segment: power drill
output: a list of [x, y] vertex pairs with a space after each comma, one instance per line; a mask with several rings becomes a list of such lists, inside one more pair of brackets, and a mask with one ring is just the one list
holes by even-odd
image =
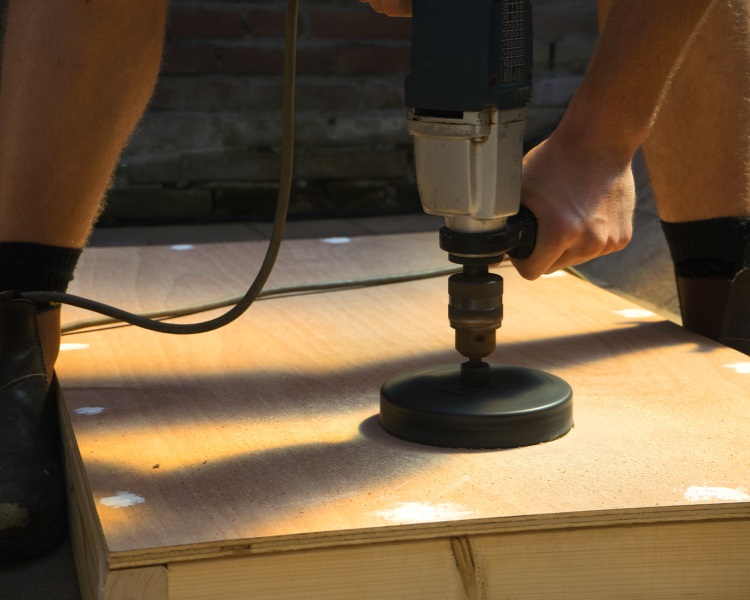
[[[434, 367], [401, 374], [386, 382], [381, 390], [381, 425], [389, 432], [406, 439], [441, 446], [478, 447], [509, 447], [547, 441], [566, 433], [572, 425], [571, 392], [568, 384], [553, 375], [520, 367], [490, 365], [483, 361], [496, 348], [496, 332], [502, 321], [503, 278], [489, 271], [489, 266], [501, 262], [506, 254], [523, 259], [533, 252], [537, 227], [532, 213], [520, 207], [521, 173], [526, 107], [531, 96], [532, 50], [532, 0], [414, 0], [412, 24], [412, 69], [406, 81], [407, 124], [413, 138], [418, 189], [425, 212], [445, 217], [445, 226], [440, 231], [440, 247], [448, 252], [450, 261], [463, 265], [463, 272], [449, 278], [449, 322], [455, 330], [455, 349], [469, 360], [459, 366]], [[518, 399], [532, 394], [536, 399], [519, 407]]]
[[[440, 233], [440, 243], [452, 262], [464, 265], [464, 273], [449, 279], [450, 323], [456, 331], [456, 349], [474, 364], [495, 350], [495, 332], [502, 320], [502, 278], [488, 273], [487, 265], [500, 262], [505, 253], [525, 243], [516, 253], [521, 259], [533, 250], [534, 220], [528, 216], [521, 224], [507, 221], [520, 211], [521, 173], [526, 106], [531, 95], [532, 27], [531, 0], [461, 2], [416, 0], [414, 4], [412, 73], [406, 80], [407, 126], [413, 137], [418, 188], [425, 212], [445, 217], [446, 226]], [[472, 32], [467, 37], [458, 32]]]

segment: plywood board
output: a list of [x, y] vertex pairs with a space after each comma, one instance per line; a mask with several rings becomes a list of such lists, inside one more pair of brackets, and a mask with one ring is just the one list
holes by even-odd
[[[636, 525], [661, 537], [658, 527], [677, 524], [680, 533], [697, 540], [716, 539], [700, 523], [740, 523], [724, 558], [747, 555], [750, 511], [750, 362], [747, 357], [690, 333], [626, 301], [567, 274], [526, 283], [508, 266], [498, 268], [505, 279], [505, 319], [493, 361], [548, 370], [566, 379], [574, 389], [575, 429], [560, 441], [502, 452], [432, 449], [391, 438], [377, 424], [379, 385], [391, 375], [413, 367], [456, 362], [447, 316], [445, 279], [282, 298], [258, 303], [240, 321], [217, 332], [194, 337], [164, 336], [127, 327], [66, 337], [58, 371], [62, 380], [73, 490], [80, 502], [78, 560], [86, 563], [86, 589], [114, 589], [114, 574], [123, 570], [158, 569], [129, 575], [143, 582], [166, 565], [170, 599], [198, 597], [181, 592], [197, 574], [221, 590], [222, 568], [265, 557], [288, 569], [299, 555], [344, 568], [349, 556], [383, 566], [416, 554], [423, 565], [413, 573], [432, 572], [445, 597], [498, 597], [489, 591], [511, 575], [492, 569], [507, 559], [490, 558], [478, 580], [470, 576], [475, 540], [490, 540], [485, 557], [528, 534], [541, 546], [579, 539], [568, 532], [623, 531]], [[202, 300], [240, 291], [264, 254], [262, 242], [197, 247], [179, 252], [166, 247], [91, 250], [82, 262], [73, 291], [141, 310]], [[271, 283], [281, 284], [386, 274], [447, 265], [433, 234], [355, 238], [339, 245], [311, 239], [286, 244]], [[362, 585], [362, 597], [394, 597], [348, 575], [341, 580], [342, 593]], [[606, 535], [596, 551], [616, 567], [618, 537]], [[729, 580], [734, 591], [750, 587], [750, 575], [736, 568]], [[278, 580], [275, 595], [258, 591], [258, 597], [299, 598]], [[708, 545], [693, 554], [711, 572]], [[655, 569], [659, 579], [679, 576], [679, 569]], [[83, 316], [68, 310], [66, 320]]]

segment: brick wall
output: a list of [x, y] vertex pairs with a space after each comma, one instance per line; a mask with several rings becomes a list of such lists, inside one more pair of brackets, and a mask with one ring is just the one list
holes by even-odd
[[[171, 0], [165, 54], [161, 76], [151, 105], [122, 158], [102, 221], [111, 222], [135, 219], [165, 220], [270, 215], [275, 201], [279, 167], [284, 0]], [[394, 211], [418, 207], [412, 164], [411, 141], [406, 133], [403, 102], [403, 77], [409, 71], [410, 21], [376, 14], [368, 6], [354, 0], [300, 0], [297, 99], [297, 145], [292, 213], [337, 214]], [[595, 0], [535, 0], [535, 88], [526, 137], [539, 137], [558, 120], [584, 69], [596, 38]]]

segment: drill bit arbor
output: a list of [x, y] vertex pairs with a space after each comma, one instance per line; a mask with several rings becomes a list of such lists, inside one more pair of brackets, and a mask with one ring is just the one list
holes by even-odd
[[523, 259], [533, 251], [536, 224], [532, 213], [520, 207], [521, 169], [526, 106], [531, 93], [531, 2], [527, 0], [471, 0], [459, 3], [452, 0], [414, 0], [412, 70], [405, 84], [409, 131], [414, 137], [417, 182], [424, 211], [445, 217], [446, 225], [440, 232], [440, 243], [452, 262], [463, 265], [463, 272], [449, 277], [449, 320], [456, 333], [456, 349], [469, 360], [460, 365], [445, 365], [413, 370], [395, 376], [382, 385], [380, 421], [385, 430], [402, 439], [438, 446], [474, 448], [518, 447], [551, 440], [566, 434], [572, 426], [572, 390], [568, 384], [554, 375], [529, 368], [489, 364], [482, 360], [493, 352], [502, 318], [503, 278], [490, 272], [488, 266], [502, 261], [506, 254]]

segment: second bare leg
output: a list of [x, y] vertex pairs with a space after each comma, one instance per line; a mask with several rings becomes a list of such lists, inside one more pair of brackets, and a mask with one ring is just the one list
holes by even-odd
[[10, 5], [4, 46], [0, 102], [0, 241], [24, 241], [79, 249], [84, 245], [122, 148], [138, 121], [152, 93], [161, 58], [167, 0], [110, 0], [104, 2], [13, 0]]
[[[750, 354], [750, 295], [750, 159], [750, 5], [740, 0], [716, 0], [687, 47], [662, 101], [654, 123], [643, 146], [652, 188], [674, 263], [683, 322], [686, 327]], [[601, 24], [606, 17], [609, 0], [599, 2]]]
[[661, 218], [671, 223], [734, 216], [750, 216], [750, 6], [745, 1], [717, 1], [696, 34], [665, 98], [649, 136], [643, 146], [651, 181]]
[[742, 0], [722, 0], [716, 2], [697, 32], [674, 79], [649, 136], [644, 144], [644, 153], [654, 194], [674, 263], [683, 322], [686, 327], [750, 354], [750, 5]]

